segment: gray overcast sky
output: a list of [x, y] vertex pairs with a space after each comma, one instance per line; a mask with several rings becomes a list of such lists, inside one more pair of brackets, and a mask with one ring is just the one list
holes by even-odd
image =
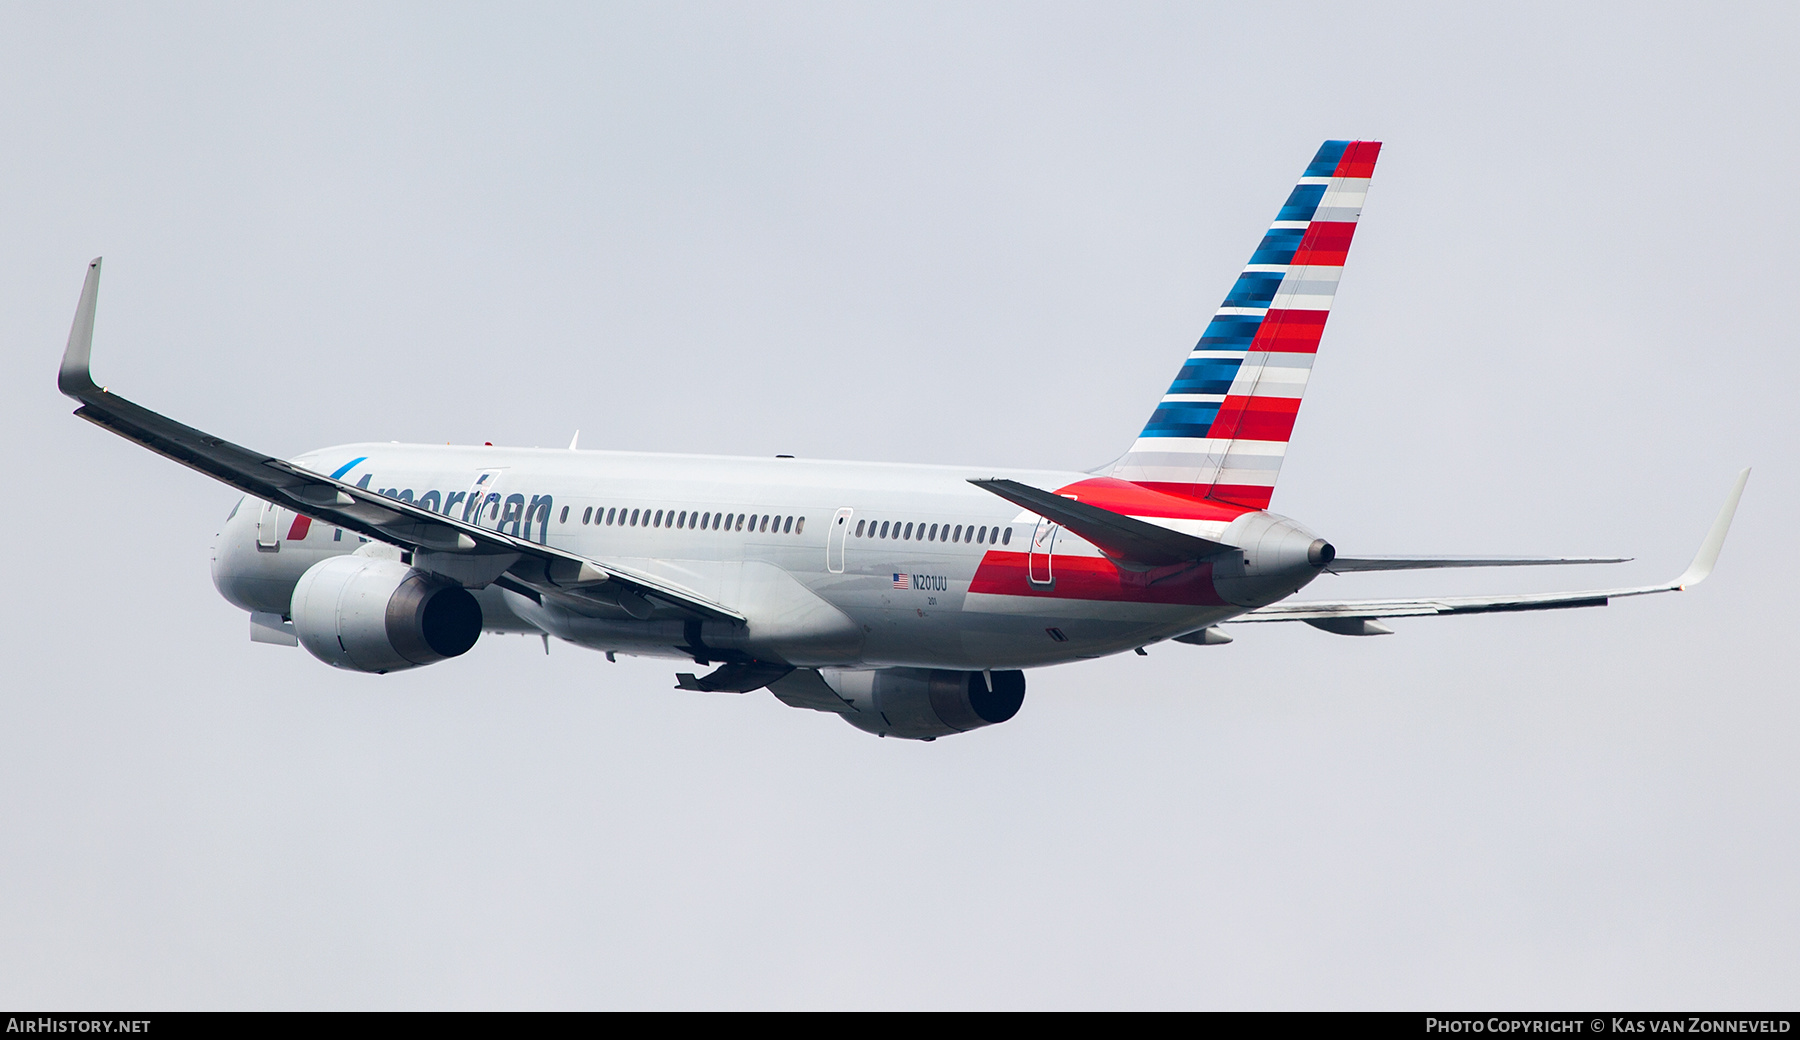
[[[0, 1005], [43, 1007], [1769, 1007], [1800, 997], [1793, 530], [1796, 513], [1796, 9], [1791, 5], [1061, 5], [219, 6], [7, 4], [0, 8], [0, 321], [9, 595], [0, 600]], [[1739, 467], [1757, 466], [1717, 575], [1696, 592], [1567, 613], [1396, 622], [1398, 636], [1353, 641], [1298, 626], [1243, 626], [1230, 647], [1183, 647], [1032, 673], [1025, 710], [1010, 724], [929, 745], [877, 739], [770, 699], [672, 692], [672, 665], [490, 638], [464, 659], [382, 679], [332, 671], [298, 652], [256, 645], [208, 580], [207, 547], [236, 494], [70, 417], [52, 378], [88, 258], [106, 255], [95, 356], [101, 382], [200, 427], [277, 454], [367, 438], [583, 446], [1031, 466], [1094, 466], [1124, 449], [1320, 139], [1358, 136], [1387, 142], [1275, 503], [1350, 552], [1570, 552], [1637, 556], [1613, 569], [1323, 578], [1315, 596], [1551, 589], [1666, 579], [1684, 566]]]

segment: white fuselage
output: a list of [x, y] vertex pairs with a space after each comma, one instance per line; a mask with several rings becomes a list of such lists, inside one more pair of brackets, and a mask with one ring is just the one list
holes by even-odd
[[[293, 461], [324, 474], [344, 470], [340, 478], [471, 522], [636, 569], [738, 610], [749, 623], [596, 617], [491, 585], [480, 594], [486, 628], [541, 632], [597, 650], [708, 660], [733, 654], [811, 667], [994, 669], [1038, 666], [1120, 652], [1209, 625], [1255, 605], [1239, 593], [1228, 603], [1215, 592], [1209, 566], [1172, 585], [1136, 584], [1087, 542], [970, 483], [995, 471], [962, 467], [588, 451], [363, 443], [308, 453]], [[214, 579], [224, 597], [247, 610], [286, 615], [296, 581], [319, 560], [354, 552], [398, 554], [393, 548], [246, 498], [227, 521], [214, 554]], [[1008, 476], [1051, 491], [1094, 479], [1083, 473], [1006, 471]], [[1180, 528], [1202, 537], [1223, 538], [1250, 518], [1179, 521]]]

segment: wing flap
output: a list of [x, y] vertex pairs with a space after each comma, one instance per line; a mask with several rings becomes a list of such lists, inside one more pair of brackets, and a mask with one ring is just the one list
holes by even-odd
[[[1457, 597], [1453, 598], [1332, 601], [1307, 601], [1277, 604], [1257, 609], [1230, 620], [1236, 622], [1348, 620], [1371, 620], [1398, 617], [1556, 609], [1607, 605], [1611, 596], [1633, 594], [1634, 590], [1507, 597]], [[1660, 588], [1634, 591], [1666, 591]]]

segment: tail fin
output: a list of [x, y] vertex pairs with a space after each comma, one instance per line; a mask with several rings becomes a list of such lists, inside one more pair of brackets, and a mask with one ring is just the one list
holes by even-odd
[[1268, 506], [1379, 151], [1380, 141], [1326, 141], [1318, 151], [1130, 451], [1113, 466], [1110, 476], [1183, 496], [1218, 500], [1260, 509]]

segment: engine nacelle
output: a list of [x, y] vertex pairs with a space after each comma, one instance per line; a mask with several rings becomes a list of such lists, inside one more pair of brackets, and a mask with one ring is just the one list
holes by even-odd
[[858, 709], [843, 716], [853, 726], [878, 735], [928, 740], [1010, 720], [1020, 710], [1026, 688], [1022, 671], [994, 671], [990, 673], [900, 668], [870, 671], [820, 670], [820, 674], [838, 695]]
[[294, 589], [290, 615], [300, 642], [313, 656], [335, 667], [364, 672], [384, 673], [428, 664], [465, 653], [475, 644], [482, 630], [482, 610], [474, 597], [461, 586], [396, 561], [351, 555], [335, 557], [315, 564], [302, 575]]

